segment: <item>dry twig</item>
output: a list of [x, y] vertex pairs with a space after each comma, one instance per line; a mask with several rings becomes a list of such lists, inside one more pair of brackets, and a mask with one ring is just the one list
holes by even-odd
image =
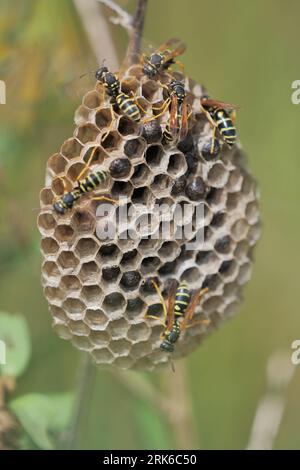
[[92, 50], [96, 57], [98, 64], [102, 63], [104, 59], [107, 60], [109, 67], [115, 70], [118, 68], [118, 59], [115, 46], [110, 33], [108, 25], [95, 0], [73, 0], [78, 13], [80, 17], [90, 44]]
[[132, 393], [139, 397], [140, 399], [145, 400], [152, 404], [153, 407], [159, 411], [165, 416], [171, 413], [171, 405], [170, 400], [166, 397], [155, 387], [146, 379], [136, 373], [128, 371], [114, 370], [113, 375], [125, 385], [128, 389]]
[[166, 378], [165, 388], [172, 406], [169, 410], [168, 420], [173, 431], [174, 439], [177, 449], [194, 449], [199, 447], [199, 439], [197, 435], [197, 430], [192, 411], [192, 402], [188, 385], [186, 365], [186, 360], [183, 360], [176, 363], [176, 368], [175, 373], [169, 373]]
[[65, 437], [66, 448], [72, 450], [70, 449], [75, 449], [75, 445], [77, 440], [79, 427], [80, 427], [82, 417], [84, 409], [84, 404], [89, 401], [89, 395], [93, 381], [94, 375], [96, 371], [96, 368], [88, 354], [86, 354], [82, 357], [82, 361], [78, 371], [77, 385], [76, 390], [75, 402], [74, 403], [73, 412], [69, 429]]
[[96, 0], [99, 2], [109, 8], [116, 15], [109, 18], [112, 23], [121, 25], [127, 32], [129, 36], [129, 41], [127, 50], [124, 62], [124, 67], [128, 67], [134, 63], [137, 62], [141, 47], [141, 41], [148, 0], [137, 0], [137, 4], [135, 13], [133, 17], [130, 15], [117, 4], [112, 0]]
[[100, 3], [106, 7], [108, 7], [114, 14], [114, 16], [110, 16], [109, 19], [113, 24], [122, 26], [129, 34], [132, 32], [133, 28], [133, 17], [127, 12], [112, 0], [96, 0]]
[[289, 355], [284, 352], [278, 351], [270, 356], [267, 366], [267, 385], [265, 394], [258, 404], [253, 423], [250, 438], [247, 447], [248, 450], [272, 450], [275, 440], [278, 434], [286, 404], [283, 393], [292, 379], [295, 369], [291, 363]]

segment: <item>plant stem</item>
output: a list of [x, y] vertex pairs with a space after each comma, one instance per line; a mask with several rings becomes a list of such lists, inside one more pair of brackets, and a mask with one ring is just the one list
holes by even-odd
[[174, 374], [171, 370], [166, 371], [163, 376], [164, 382], [163, 387], [163, 391], [153, 385], [146, 379], [136, 373], [128, 371], [113, 371], [113, 375], [125, 385], [131, 393], [135, 394], [140, 399], [146, 401], [152, 405], [155, 410], [157, 410], [170, 427], [173, 434], [177, 449], [194, 449], [199, 448], [199, 439], [197, 433], [196, 424], [193, 417], [192, 408], [192, 403], [188, 387], [186, 365], [185, 361], [176, 362], [176, 370]]
[[286, 405], [286, 399], [284, 393], [295, 373], [295, 369], [290, 360], [290, 355], [288, 351], [283, 351], [279, 350], [274, 352], [269, 358], [267, 363], [266, 384], [266, 389], [265, 393], [258, 403], [254, 418], [250, 436], [246, 450], [272, 450], [279, 431]]
[[114, 14], [114, 16], [111, 16], [109, 19], [112, 23], [116, 25], [121, 25], [129, 34], [132, 30], [132, 24], [133, 20], [132, 16], [121, 7], [112, 0], [98, 0], [99, 4], [100, 3], [111, 10]]
[[112, 69], [117, 69], [119, 63], [114, 42], [112, 39], [107, 22], [102, 13], [95, 0], [72, 0], [80, 17], [92, 50], [97, 59], [99, 66], [105, 58]]
[[75, 448], [76, 443], [78, 435], [78, 432], [81, 421], [86, 403], [89, 402], [89, 397], [91, 390], [91, 386], [95, 375], [96, 369], [89, 354], [84, 354], [82, 358], [78, 373], [76, 392], [75, 400], [73, 410], [70, 426], [65, 440], [66, 444], [66, 448], [71, 450]]
[[162, 395], [162, 394], [156, 387], [152, 385], [150, 381], [144, 378], [136, 372], [131, 371], [113, 370], [112, 372], [114, 376], [124, 384], [132, 394], [134, 394], [142, 400], [146, 400], [165, 417], [169, 415], [170, 409], [169, 398]]
[[132, 25], [132, 31], [130, 32], [130, 36], [127, 51], [124, 62], [124, 66], [128, 67], [134, 63], [138, 60], [138, 56], [140, 52], [141, 46], [141, 41], [143, 29], [148, 0], [137, 0], [137, 4], [135, 13], [133, 18]]
[[169, 372], [167, 376], [165, 376], [165, 389], [166, 387], [165, 395], [169, 396], [170, 410], [168, 416], [168, 420], [171, 426], [176, 444], [176, 449], [194, 449], [199, 448], [199, 440], [197, 436], [196, 424], [193, 417], [192, 408], [192, 403], [190, 393], [188, 387], [186, 364], [185, 359], [180, 361], [176, 362], [175, 370], [174, 374]]

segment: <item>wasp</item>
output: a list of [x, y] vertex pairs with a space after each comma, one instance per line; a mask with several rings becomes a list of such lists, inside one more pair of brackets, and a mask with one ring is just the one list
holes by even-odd
[[75, 189], [71, 191], [66, 193], [59, 199], [53, 204], [53, 209], [59, 214], [64, 214], [67, 210], [72, 208], [74, 204], [80, 197], [82, 193], [79, 189], [80, 188], [75, 188]]
[[188, 114], [187, 98], [184, 84], [181, 81], [173, 79], [168, 85], [160, 85], [167, 90], [169, 96], [160, 107], [153, 107], [154, 110], [161, 110], [161, 112], [145, 120], [145, 123], [158, 118], [169, 110], [170, 116], [163, 134], [165, 141], [171, 143], [183, 140], [186, 136], [188, 131], [188, 121], [190, 114]]
[[[95, 189], [109, 178], [110, 174], [107, 170], [101, 170], [92, 172], [86, 177], [81, 179], [81, 176], [86, 172], [90, 162], [91, 162], [96, 151], [98, 147], [95, 147], [91, 153], [88, 163], [78, 176], [76, 185], [71, 191], [67, 192], [61, 196], [58, 200], [53, 203], [53, 209], [59, 214], [64, 214], [67, 210], [72, 208], [77, 200], [83, 195]], [[100, 196], [98, 197], [94, 197], [93, 200], [105, 200], [111, 202], [116, 203], [116, 201], [109, 197], [105, 196]]]
[[[168, 306], [166, 303], [158, 286], [155, 281], [152, 280], [152, 284], [156, 291], [163, 307], [164, 315], [164, 319], [162, 322], [164, 330], [161, 336], [162, 341], [159, 348], [167, 352], [172, 353], [174, 350], [174, 345], [178, 340], [183, 330], [194, 325], [199, 322], [192, 321], [196, 307], [203, 296], [208, 290], [208, 288], [198, 289], [192, 294], [186, 281], [181, 282], [178, 287], [176, 281], [171, 282], [170, 292], [168, 298]], [[210, 320], [202, 320], [198, 323], [208, 324]], [[146, 315], [147, 318], [153, 318], [157, 319], [157, 317], [150, 315]]]
[[[186, 47], [183, 42], [176, 38], [170, 38], [167, 42], [163, 44], [149, 56], [143, 54], [142, 59], [142, 65], [143, 73], [150, 79], [154, 79], [160, 73], [164, 72], [168, 70], [170, 66], [176, 63], [183, 69], [183, 64], [180, 62], [175, 60], [176, 57], [184, 53]], [[173, 47], [173, 49], [168, 47]]]
[[219, 132], [224, 141], [231, 149], [236, 142], [237, 137], [236, 130], [234, 123], [235, 119], [235, 110], [238, 108], [235, 105], [207, 98], [201, 98], [201, 106], [209, 121], [213, 127], [213, 132], [211, 150], [213, 154], [216, 137], [216, 130], [218, 129]]
[[139, 107], [134, 96], [131, 96], [122, 92], [120, 82], [116, 75], [110, 72], [106, 66], [102, 66], [96, 70], [95, 75], [96, 79], [103, 84], [106, 89], [107, 94], [115, 101], [119, 109], [127, 116], [135, 122], [139, 122], [141, 119], [141, 115]]
[[[109, 177], [109, 172], [102, 170], [100, 171], [91, 172], [88, 176], [83, 179], [78, 181], [77, 186], [71, 191], [66, 193], [57, 201], [52, 205], [55, 211], [60, 214], [64, 214], [67, 210], [72, 208], [74, 204], [82, 195], [95, 189], [103, 182]], [[112, 199], [108, 197], [104, 196], [94, 197], [93, 200], [106, 200], [112, 202], [117, 202]]]
[[172, 80], [168, 86], [170, 98], [166, 100], [167, 105], [169, 108], [170, 116], [163, 134], [164, 138], [167, 142], [181, 141], [186, 137], [188, 130], [188, 117], [189, 119], [187, 103], [186, 94], [184, 85], [181, 81], [177, 80]]

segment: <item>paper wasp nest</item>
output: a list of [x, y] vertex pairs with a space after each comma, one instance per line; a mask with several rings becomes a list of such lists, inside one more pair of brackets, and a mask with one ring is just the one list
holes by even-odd
[[[42, 282], [53, 320], [54, 329], [60, 337], [71, 341], [74, 346], [90, 353], [98, 365], [153, 370], [169, 363], [171, 355], [159, 349], [162, 326], [157, 320], [144, 319], [146, 312], [162, 317], [162, 307], [150, 281], [154, 277], [165, 291], [171, 279], [186, 280], [192, 290], [206, 285], [209, 289], [196, 311], [195, 319], [210, 318], [209, 326], [199, 323], [183, 332], [171, 357], [180, 357], [196, 347], [206, 335], [232, 314], [241, 299], [241, 289], [250, 277], [253, 248], [259, 237], [259, 213], [255, 183], [245, 164], [245, 159], [239, 144], [230, 151], [225, 144], [216, 157], [209, 154], [212, 130], [204, 114], [200, 112], [199, 99], [204, 92], [201, 86], [190, 80], [186, 84], [189, 102], [195, 112], [195, 117], [191, 118], [189, 135], [185, 141], [174, 147], [163, 145], [161, 130], [156, 121], [152, 121], [143, 128], [120, 113], [111, 124], [110, 103], [99, 84], [85, 95], [75, 115], [76, 128], [73, 136], [64, 142], [59, 152], [50, 157], [47, 164], [46, 183], [40, 194], [41, 206], [38, 223], [42, 237], [41, 248], [43, 258], [42, 271]], [[63, 177], [70, 187], [74, 186], [77, 176], [87, 160], [91, 150], [95, 145], [100, 147], [90, 169], [109, 169], [112, 176], [105, 186], [83, 197], [64, 215], [55, 214], [52, 209], [53, 200], [64, 193]], [[120, 196], [128, 196], [128, 208], [143, 204], [148, 207], [142, 211], [136, 211], [129, 219], [131, 238], [124, 238], [125, 226], [117, 224], [114, 239], [102, 241], [96, 236], [96, 224], [103, 226], [112, 221], [122, 205], [112, 205], [108, 216], [96, 218], [96, 208], [100, 203], [91, 199], [95, 195], [104, 194], [118, 200]], [[131, 67], [122, 79], [123, 92], [133, 91], [144, 109], [162, 103], [163, 90], [158, 83], [142, 76], [140, 67]], [[172, 220], [171, 239], [151, 238], [151, 233], [158, 234], [161, 227], [163, 214], [155, 217], [151, 228], [144, 224], [142, 233], [136, 229], [156, 203], [164, 203], [170, 206], [188, 204], [191, 210], [182, 221]], [[204, 217], [201, 222], [205, 238], [201, 249], [186, 250], [187, 237], [176, 238], [177, 231], [192, 221], [191, 240], [200, 228], [195, 221], [195, 211], [200, 204], [204, 209]], [[111, 132], [100, 146], [101, 137], [109, 127]], [[168, 117], [167, 112], [159, 121], [162, 125]]]

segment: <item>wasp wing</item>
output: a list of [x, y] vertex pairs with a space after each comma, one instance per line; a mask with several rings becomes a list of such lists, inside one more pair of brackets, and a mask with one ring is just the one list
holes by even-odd
[[162, 52], [168, 48], [168, 47], [173, 46], [178, 43], [179, 45], [183, 44], [182, 41], [178, 38], [171, 38], [164, 43], [159, 46], [156, 50], [156, 52]]
[[165, 63], [170, 61], [176, 57], [183, 54], [185, 52], [186, 48], [185, 44], [183, 43], [181, 43], [181, 44], [171, 51], [166, 53], [164, 56], [164, 61]]
[[169, 290], [168, 301], [167, 317], [166, 322], [166, 330], [170, 330], [172, 328], [174, 321], [174, 309], [177, 286], [177, 282], [174, 279], [171, 283]]
[[188, 130], [188, 112], [187, 103], [186, 99], [184, 99], [181, 109], [181, 117], [180, 136], [180, 140], [182, 140], [186, 137]]
[[195, 311], [196, 308], [200, 301], [200, 300], [204, 294], [208, 291], [208, 287], [204, 289], [199, 289], [195, 291], [187, 308], [184, 319], [181, 323], [181, 327], [182, 329], [186, 328], [193, 318]]
[[171, 99], [170, 112], [170, 116], [169, 120], [170, 130], [173, 140], [175, 140], [178, 132], [178, 100], [176, 95], [172, 93]]
[[205, 98], [201, 99], [201, 104], [205, 106], [216, 108], [219, 108], [230, 111], [230, 110], [234, 110], [239, 109], [239, 106], [233, 104], [227, 103], [220, 101], [212, 99], [208, 99]]

